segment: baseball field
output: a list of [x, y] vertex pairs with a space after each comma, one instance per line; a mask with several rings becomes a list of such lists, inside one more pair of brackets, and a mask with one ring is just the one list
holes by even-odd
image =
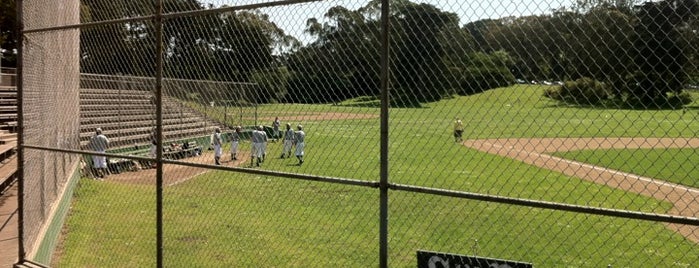
[[[699, 143], [696, 139], [699, 126], [699, 101], [684, 110], [635, 110], [590, 108], [561, 105], [542, 97], [543, 86], [517, 85], [475, 95], [457, 97], [415, 108], [390, 109], [389, 176], [391, 183], [619, 210], [697, 217]], [[377, 267], [379, 252], [379, 191], [375, 188], [354, 186], [172, 165], [164, 166], [163, 223], [163, 259], [166, 267]], [[419, 249], [530, 262], [536, 267], [693, 267], [699, 264], [699, 231], [696, 227], [669, 225], [657, 222], [559, 211], [401, 191], [389, 191], [389, 267], [415, 267], [415, 252]], [[78, 186], [53, 265], [60, 267], [154, 267], [156, 258], [156, 196], [154, 169], [113, 175], [104, 181], [83, 179]], [[350, 101], [333, 105], [281, 104], [259, 106], [256, 117], [267, 126], [277, 117], [293, 126], [303, 124], [306, 135], [305, 163], [299, 167], [294, 159], [280, 159], [281, 142], [269, 142], [267, 159], [256, 169], [370, 181], [379, 181], [379, 108]], [[241, 159], [233, 161], [224, 153], [224, 166], [249, 168], [249, 142], [243, 142]], [[451, 125], [457, 116], [465, 122], [464, 142], [454, 142]], [[212, 164], [214, 158], [208, 150], [203, 156], [182, 160]], [[570, 170], [557, 169], [552, 163], [565, 164]], [[647, 183], [635, 189], [636, 182]]]

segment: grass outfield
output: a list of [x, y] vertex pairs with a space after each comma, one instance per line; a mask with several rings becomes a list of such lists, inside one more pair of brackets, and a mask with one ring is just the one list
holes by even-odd
[[[466, 127], [465, 138], [556, 137], [694, 137], [699, 125], [696, 112], [611, 110], [562, 107], [541, 97], [541, 87], [514, 86], [477, 95], [446, 100], [415, 109], [391, 109], [390, 156], [390, 178], [392, 182], [522, 198], [659, 213], [668, 211], [670, 204], [630, 193], [601, 186], [512, 160], [479, 152], [454, 143], [451, 134], [451, 123], [456, 116], [461, 117]], [[219, 171], [214, 171], [164, 190], [164, 258], [166, 267], [219, 267], [223, 266], [318, 267], [329, 264], [351, 267], [378, 266], [378, 193], [377, 189], [300, 181]], [[390, 267], [415, 267], [415, 250], [421, 249], [533, 262], [535, 267], [630, 267], [688, 267], [699, 262], [699, 246], [657, 223], [552, 211], [392, 191], [390, 195]], [[155, 258], [155, 223], [154, 189], [150, 187], [84, 180], [80, 184], [67, 226], [67, 234], [58, 267], [97, 267], [152, 266]], [[331, 120], [296, 117], [292, 124], [303, 124], [307, 133], [306, 163], [299, 168], [292, 159], [268, 159], [262, 169], [377, 181], [379, 177], [379, 118], [353, 119], [348, 117]], [[278, 104], [258, 107], [261, 118], [280, 116], [302, 115], [307, 113], [378, 114], [378, 109], [327, 105], [298, 105]], [[271, 143], [269, 150], [272, 157], [279, 153], [280, 143]]]
[[699, 163], [699, 149], [694, 148], [684, 149], [673, 149], [657, 149], [595, 150], [587, 150], [555, 153], [555, 155], [565, 158], [598, 166], [602, 166], [613, 169], [651, 178], [662, 180], [688, 186], [695, 188], [699, 188], [699, 170], [696, 165]]

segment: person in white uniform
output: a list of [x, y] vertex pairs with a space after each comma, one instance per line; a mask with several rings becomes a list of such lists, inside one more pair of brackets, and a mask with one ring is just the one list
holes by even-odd
[[261, 143], [262, 156], [261, 159], [263, 163], [266, 157], [267, 149], [268, 138], [267, 133], [262, 125], [258, 126], [258, 128], [260, 133], [262, 142]]
[[286, 126], [286, 130], [284, 134], [283, 140], [283, 144], [282, 153], [280, 157], [282, 159], [286, 157], [289, 158], [291, 157], [291, 151], [293, 147], [294, 140], [294, 136], [295, 132], [294, 131], [291, 127], [291, 124], [287, 123]]
[[[109, 140], [102, 132], [102, 128], [97, 128], [93, 137], [91, 137], [89, 144], [89, 148], [94, 151], [101, 153], [105, 153], [109, 145]], [[95, 176], [99, 178], [104, 178], [108, 173], [106, 156], [93, 155], [92, 158], [93, 166], [95, 170]]]
[[295, 154], [299, 161], [298, 165], [302, 165], [304, 162], [304, 158], [305, 138], [306, 134], [303, 130], [303, 126], [298, 124], [297, 128], [298, 130], [294, 133], [295, 145], [296, 147]]
[[231, 147], [230, 151], [231, 155], [231, 160], [237, 160], [237, 156], [238, 148], [240, 140], [241, 128], [240, 126], [236, 126], [234, 131], [231, 134], [231, 139], [230, 137], [231, 143]]
[[264, 152], [264, 144], [266, 143], [267, 139], [266, 133], [263, 130], [263, 126], [258, 126], [256, 130], [253, 130], [251, 137], [252, 148], [251, 157], [251, 167], [257, 159], [256, 164], [258, 167], [263, 162]]
[[275, 117], [275, 119], [272, 124], [273, 129], [272, 138], [275, 143], [279, 137], [280, 132], [279, 128], [281, 123], [278, 117]]
[[223, 142], [221, 134], [221, 129], [218, 127], [216, 127], [214, 132], [211, 138], [211, 145], [213, 146], [214, 150], [214, 154], [215, 164], [217, 165], [221, 165], [220, 161], [222, 154], [222, 148]]

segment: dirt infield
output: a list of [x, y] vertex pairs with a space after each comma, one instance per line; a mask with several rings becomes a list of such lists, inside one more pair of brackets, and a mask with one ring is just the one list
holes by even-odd
[[[165, 164], [163, 170], [163, 185], [167, 186], [171, 186], [210, 171], [209, 169], [173, 164]], [[134, 184], [155, 184], [156, 172], [156, 168], [150, 168], [132, 172], [127, 171], [119, 174], [112, 174], [106, 177], [106, 181]], [[239, 166], [249, 160], [249, 154], [246, 149], [237, 156], [238, 160], [231, 161], [229, 153], [224, 153], [221, 160], [222, 165], [227, 166]], [[214, 160], [213, 151], [205, 151], [202, 155], [179, 160], [185, 162], [201, 164], [214, 164]]]
[[[673, 207], [669, 214], [690, 217], [699, 217], [699, 189], [684, 186], [631, 174], [556, 157], [546, 154], [553, 152], [589, 149], [634, 148], [699, 148], [699, 138], [679, 138], [675, 139], [667, 138], [549, 138], [547, 139], [499, 139], [465, 140], [462, 145], [485, 152], [515, 159], [528, 164], [560, 172], [566, 175], [580, 178], [603, 185], [636, 193], [672, 203]], [[699, 244], [699, 227], [685, 225], [667, 224], [668, 228], [678, 232], [694, 242]]]
[[[308, 120], [336, 120], [359, 119], [368, 119], [377, 118], [380, 116], [377, 114], [349, 113], [329, 112], [301, 112], [303, 113], [295, 112], [281, 112], [278, 116], [282, 122], [302, 122]], [[275, 118], [275, 116], [264, 116], [257, 119], [268, 121], [271, 123]]]

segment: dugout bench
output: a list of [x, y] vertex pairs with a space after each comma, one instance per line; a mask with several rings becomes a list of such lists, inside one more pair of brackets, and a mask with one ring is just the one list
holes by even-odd
[[[171, 143], [171, 145], [163, 148], [163, 158], [166, 159], [175, 160], [202, 155], [203, 147], [195, 141], [188, 141], [181, 144], [175, 143]], [[107, 158], [107, 165], [109, 174], [118, 174], [127, 171], [135, 171], [139, 169], [139, 164], [142, 169], [150, 168], [152, 165], [151, 161], [143, 160], [136, 160], [124, 158]], [[137, 150], [136, 152], [132, 152], [131, 155], [146, 156], [148, 155], [150, 148], [146, 150]]]

